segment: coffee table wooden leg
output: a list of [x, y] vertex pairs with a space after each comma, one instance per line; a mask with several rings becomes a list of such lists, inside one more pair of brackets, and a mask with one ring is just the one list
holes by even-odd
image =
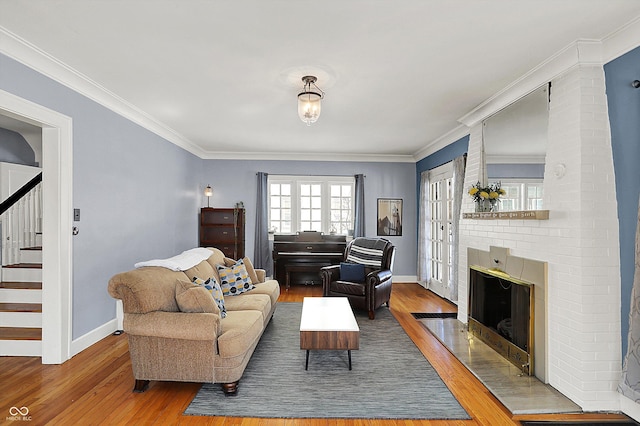
[[306, 353], [306, 359], [305, 370], [308, 370], [309, 355], [309, 351], [307, 348]]
[[349, 370], [352, 370], [352, 365], [351, 354], [351, 350], [348, 350], [348, 356], [349, 366]]

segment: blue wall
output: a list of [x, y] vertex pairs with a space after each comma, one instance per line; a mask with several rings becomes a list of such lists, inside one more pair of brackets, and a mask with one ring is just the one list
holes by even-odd
[[23, 136], [13, 131], [2, 128], [0, 128], [0, 162], [4, 162], [32, 166], [39, 166], [35, 160], [35, 153]]
[[[403, 198], [403, 235], [396, 237], [392, 236], [386, 237], [397, 247], [394, 268], [394, 274], [415, 276], [417, 258], [416, 240], [417, 228], [415, 188], [415, 163], [331, 162], [293, 161], [204, 160], [200, 189], [209, 184], [214, 188], [214, 195], [211, 200], [211, 205], [215, 207], [233, 207], [237, 201], [243, 201], [246, 208], [246, 256], [253, 257], [254, 251], [254, 238], [256, 203], [256, 172], [263, 172], [274, 174], [305, 175], [328, 175], [351, 176], [358, 174], [365, 174], [365, 226], [366, 236], [376, 236], [377, 198]], [[201, 205], [206, 207], [206, 198], [202, 197]]]
[[[457, 157], [468, 152], [469, 135], [466, 135], [455, 142], [422, 159], [416, 163], [416, 174], [415, 178], [416, 186], [416, 192], [415, 194], [416, 200], [419, 200], [421, 173], [425, 171], [430, 170], [451, 161]], [[419, 211], [419, 206], [416, 201], [416, 207]], [[417, 218], [419, 217], [419, 213], [417, 213]]]
[[73, 338], [76, 339], [115, 318], [115, 301], [107, 294], [107, 282], [115, 273], [131, 269], [136, 261], [170, 256], [197, 245], [197, 216], [199, 199], [198, 174], [202, 160], [76, 92], [5, 56], [0, 54], [0, 89], [73, 118], [73, 206], [81, 209], [81, 221], [76, 224], [81, 232], [73, 238]]
[[631, 84], [636, 79], [640, 80], [640, 47], [610, 62], [604, 66], [612, 143], [616, 190], [618, 206], [621, 272], [621, 296], [622, 344], [623, 356], [626, 355], [628, 339], [631, 290], [633, 286], [635, 253], [635, 238], [640, 190], [640, 89], [633, 88]]

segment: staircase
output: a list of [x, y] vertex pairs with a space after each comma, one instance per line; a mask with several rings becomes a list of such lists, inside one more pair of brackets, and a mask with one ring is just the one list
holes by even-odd
[[42, 236], [41, 232], [42, 214], [41, 173], [21, 187], [0, 204], [0, 221], [2, 225], [2, 265], [0, 279], [0, 356], [42, 356]]
[[38, 234], [37, 240], [40, 244], [36, 246], [21, 248], [19, 255], [19, 263], [2, 266], [2, 280], [0, 284], [0, 356], [42, 356], [42, 258], [41, 235]]

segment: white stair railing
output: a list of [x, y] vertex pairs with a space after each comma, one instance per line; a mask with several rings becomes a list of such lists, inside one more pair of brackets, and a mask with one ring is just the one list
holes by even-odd
[[30, 191], [4, 213], [0, 217], [2, 224], [2, 266], [19, 263], [20, 259], [20, 249], [27, 247], [35, 247], [37, 244], [37, 234], [41, 232], [42, 216], [42, 194], [41, 183], [40, 183]]

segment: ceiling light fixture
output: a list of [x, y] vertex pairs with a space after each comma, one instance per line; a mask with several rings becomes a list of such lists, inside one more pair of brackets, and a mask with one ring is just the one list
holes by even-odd
[[[321, 112], [321, 101], [324, 97], [324, 93], [315, 83], [318, 79], [314, 76], [305, 76], [301, 78], [304, 83], [304, 90], [298, 94], [298, 112], [299, 118], [309, 126], [317, 121]], [[314, 89], [312, 91], [312, 84]]]

